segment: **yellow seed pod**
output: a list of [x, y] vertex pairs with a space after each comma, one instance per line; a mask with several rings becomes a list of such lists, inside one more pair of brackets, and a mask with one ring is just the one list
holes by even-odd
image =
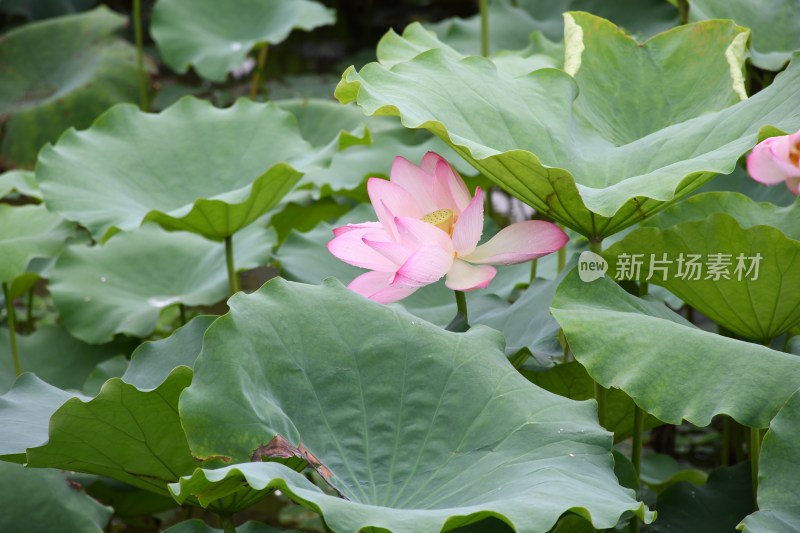
[[421, 218], [423, 221], [431, 224], [439, 228], [448, 233], [450, 233], [453, 222], [453, 212], [451, 209], [445, 208], [430, 213]]

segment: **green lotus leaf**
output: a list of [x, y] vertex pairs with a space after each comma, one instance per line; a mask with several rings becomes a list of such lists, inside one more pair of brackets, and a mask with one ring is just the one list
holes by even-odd
[[[30, 335], [18, 335], [16, 339], [18, 347], [22, 371], [32, 372], [46, 382], [62, 389], [81, 390], [88, 377], [99, 364], [118, 355], [129, 355], [136, 346], [129, 341], [123, 340], [101, 345], [89, 345], [69, 335], [62, 327], [54, 325], [43, 325]], [[10, 353], [5, 348], [9, 345], [8, 330], [4, 328], [0, 330], [0, 393], [6, 392], [13, 383], [14, 370]]]
[[140, 345], [132, 355], [130, 365], [121, 379], [141, 390], [151, 390], [156, 388], [164, 382], [176, 367], [182, 366], [192, 369], [195, 361], [202, 348], [203, 335], [210, 324], [219, 317], [202, 315], [194, 318], [167, 338], [157, 341], [149, 341]]
[[281, 108], [296, 116], [303, 137], [315, 148], [320, 149], [299, 183], [299, 187], [312, 187], [314, 197], [324, 197], [334, 194], [342, 194], [367, 201], [365, 182], [369, 176], [388, 176], [393, 161], [396, 156], [402, 156], [417, 163], [427, 151], [435, 151], [450, 161], [464, 177], [474, 174], [474, 169], [465, 162], [446, 144], [426, 131], [413, 131], [402, 127], [398, 120], [392, 117], [366, 117], [357, 106], [344, 106], [330, 100], [308, 99], [295, 99], [274, 102]]
[[5, 34], [0, 42], [0, 62], [3, 66], [3, 80], [0, 92], [0, 121], [3, 125], [4, 133], [0, 147], [0, 167], [33, 167], [38, 151], [45, 143], [54, 141], [68, 127], [87, 128], [97, 116], [116, 103], [137, 101], [139, 93], [135, 48], [125, 41], [112, 35], [126, 25], [126, 18], [103, 7], [86, 13], [61, 17], [22, 26]]
[[[222, 301], [229, 293], [224, 246], [193, 234], [167, 232], [152, 224], [148, 224], [135, 231], [119, 234], [103, 246], [71, 246], [59, 257], [51, 276], [49, 290], [60, 313], [63, 326], [74, 336], [89, 343], [107, 342], [119, 333], [145, 337], [154, 331], [162, 309], [177, 304], [190, 306], [209, 305]], [[235, 266], [240, 269], [252, 268], [267, 262], [275, 239], [273, 232], [256, 224], [237, 234], [233, 240]]]
[[18, 14], [24, 16], [30, 20], [36, 20], [70, 14], [86, 10], [97, 4], [98, 0], [0, 0], [0, 11], [13, 14]]
[[729, 0], [722, 2], [711, 0], [689, 0], [690, 8], [690, 18], [694, 20], [713, 19], [733, 19], [739, 24], [750, 28], [753, 33], [750, 45], [750, 59], [754, 66], [767, 70], [776, 71], [781, 70], [791, 57], [793, 51], [800, 50], [800, 3], [796, 0]]
[[[398, 63], [409, 61], [421, 53], [436, 49], [441, 50], [443, 55], [449, 59], [457, 61], [465, 57], [462, 51], [466, 49], [475, 55], [481, 53], [476, 49], [481, 40], [479, 29], [472, 44], [466, 44], [463, 39], [456, 37], [453, 46], [439, 40], [435, 32], [428, 31], [419, 24], [411, 24], [405, 30], [402, 37], [393, 32], [386, 35], [378, 45], [377, 53], [382, 64], [388, 68]], [[519, 50], [501, 50], [491, 56], [491, 60], [497, 68], [500, 74], [509, 77], [520, 76], [541, 68], [555, 68], [563, 65], [564, 57], [564, 47], [562, 43], [555, 43], [538, 33], [534, 33], [520, 42], [526, 47], [518, 46]], [[509, 26], [513, 28], [514, 24], [519, 24], [519, 19], [514, 23], [508, 26], [506, 19], [519, 16], [518, 9], [506, 8], [512, 11], [499, 17], [490, 18], [490, 23], [506, 26], [506, 30], [500, 33], [504, 43], [508, 40], [516, 40], [513, 29], [509, 31]], [[452, 33], [445, 28], [445, 34], [452, 39]], [[441, 34], [442, 27], [438, 25], [438, 29]], [[441, 23], [447, 28], [448, 22]], [[530, 27], [526, 27], [526, 31], [530, 33]], [[461, 32], [455, 31], [456, 36]]]
[[35, 179], [35, 175], [32, 171], [20, 170], [11, 170], [0, 175], [0, 198], [5, 197], [12, 193], [15, 193], [33, 198], [39, 200], [43, 199]]
[[[164, 533], [223, 533], [223, 530], [211, 527], [198, 518], [181, 522], [164, 530]], [[250, 521], [236, 527], [236, 533], [302, 533], [297, 530], [278, 529], [260, 522]]]
[[301, 136], [294, 117], [271, 104], [260, 104], [241, 98], [229, 109], [218, 109], [205, 102], [187, 96], [159, 114], [143, 113], [133, 106], [117, 106], [102, 116], [86, 131], [67, 131], [54, 146], [46, 146], [41, 152], [36, 172], [46, 203], [50, 209], [85, 226], [99, 239], [108, 239], [116, 229], [130, 230], [150, 219], [166, 229], [192, 231], [213, 240], [222, 240], [251, 223], [275, 205], [300, 180], [301, 174], [291, 166], [313, 151]]
[[[352, 67], [345, 72], [336, 94], [341, 102], [355, 101], [369, 114], [398, 115], [406, 127], [429, 129], [507, 191], [565, 225], [597, 241], [650, 216], [709, 180], [715, 173], [731, 173], [740, 157], [757, 143], [760, 129], [770, 124], [784, 132], [800, 129], [800, 62], [795, 62], [767, 88], [750, 98], [734, 103], [745, 96], [741, 69], [747, 32], [729, 21], [708, 21], [675, 28], [640, 45], [605, 20], [581, 13], [568, 15], [566, 68], [574, 77], [553, 69], [540, 69], [526, 76], [510, 78], [501, 75], [490, 60], [476, 57], [454, 60], [436, 48], [391, 67], [375, 62], [356, 72]], [[706, 53], [696, 54], [699, 45]]]
[[[669, 29], [678, 24], [678, 11], [663, 0], [618, 0], [611, 2], [600, 0], [516, 0], [512, 3], [508, 0], [496, 0], [489, 3], [488, 13], [490, 50], [517, 50], [526, 47], [531, 31], [538, 31], [551, 40], [562, 39], [564, 26], [562, 14], [566, 11], [585, 11], [608, 19], [621, 26], [631, 34], [650, 36]], [[465, 19], [453, 18], [426, 26], [436, 32], [440, 39], [458, 50], [471, 55], [480, 55], [480, 16], [476, 15]]]
[[784, 184], [773, 186], [766, 186], [755, 181], [747, 172], [743, 164], [739, 164], [736, 168], [729, 176], [717, 178], [713, 180], [697, 190], [697, 193], [724, 191], [728, 191], [741, 193], [758, 202], [768, 202], [780, 206], [786, 206], [795, 202], [797, 198]]
[[[591, 403], [575, 402], [539, 389], [520, 376], [505, 359], [500, 334], [482, 326], [463, 334], [450, 333], [400, 311], [364, 299], [331, 280], [317, 287], [274, 279], [252, 295], [239, 293], [229, 300], [230, 312], [209, 327], [196, 365], [194, 382], [181, 397], [180, 415], [195, 457], [229, 457], [234, 466], [216, 471], [198, 471], [171, 487], [179, 501], [194, 493], [207, 505], [222, 496], [256, 497], [251, 493], [278, 487], [297, 502], [319, 511], [333, 531], [349, 532], [371, 527], [398, 532], [447, 530], [495, 515], [521, 532], [549, 530], [563, 512], [571, 509], [602, 527], [611, 527], [625, 511], [650, 517], [629, 491], [618, 486], [612, 470], [611, 436], [596, 424]], [[284, 464], [272, 463], [235, 464], [270, 455], [270, 444], [301, 454], [344, 498], [327, 495]]]
[[577, 270], [573, 270], [558, 288], [553, 302], [552, 313], [562, 327], [575, 357], [587, 370], [591, 377], [605, 387], [621, 388], [645, 411], [667, 423], [678, 424], [684, 419], [698, 426], [706, 426], [716, 414], [727, 414], [742, 424], [763, 429], [800, 385], [800, 359], [762, 346], [725, 337], [698, 329], [660, 303], [636, 298], [606, 277], [588, 283], [580, 281]]
[[699, 486], [705, 485], [708, 480], [708, 473], [697, 469], [687, 469], [671, 456], [664, 454], [657, 453], [653, 454], [646, 454], [642, 457], [641, 468], [641, 481], [647, 485], [657, 495], [676, 483], [684, 481]]
[[59, 254], [68, 239], [74, 232], [75, 224], [65, 221], [58, 215], [50, 212], [42, 205], [12, 206], [8, 204], [0, 204], [0, 282], [9, 283], [25, 273], [30, 261], [36, 258], [52, 258]]
[[339, 147], [344, 144], [340, 138], [343, 132], [353, 132], [363, 129], [364, 125], [369, 122], [375, 124], [385, 123], [388, 119], [367, 119], [356, 106], [343, 106], [329, 99], [297, 98], [298, 99], [272, 100], [278, 107], [294, 115], [297, 120], [303, 138], [313, 147], [320, 148], [333, 144]]
[[[594, 383], [586, 371], [579, 363], [574, 361], [563, 364], [559, 364], [544, 371], [521, 370], [522, 374], [530, 381], [541, 388], [568, 398], [579, 401], [594, 398]], [[607, 393], [606, 404], [606, 429], [613, 433], [615, 442], [619, 442], [631, 437], [633, 431], [634, 417], [634, 403], [623, 391], [612, 389]], [[661, 421], [647, 414], [644, 421], [645, 430], [662, 425]]]
[[107, 381], [98, 396], [87, 402], [77, 398], [68, 400], [50, 418], [50, 432], [48, 442], [29, 447], [26, 451], [28, 467], [54, 467], [107, 476], [138, 487], [161, 493], [166, 492], [166, 484], [193, 470], [197, 464], [190, 454], [177, 413], [178, 396], [192, 380], [192, 371], [179, 367], [156, 390], [144, 392], [116, 378]]
[[0, 516], [0, 530], [11, 532], [31, 532], [36, 531], [58, 533], [103, 533], [114, 512], [111, 507], [104, 506], [70, 483], [65, 473], [56, 470], [42, 469], [36, 470], [26, 469], [21, 466], [0, 462], [0, 498], [4, 503], [4, 509]]
[[[635, 278], [665, 287], [681, 299], [742, 338], [763, 343], [780, 335], [800, 324], [800, 223], [799, 203], [781, 209], [769, 203], [757, 203], [738, 193], [708, 193], [694, 197], [671, 208], [650, 223], [660, 226], [638, 228], [604, 253], [609, 262], [609, 273], [619, 279]], [[642, 262], [640, 276], [631, 272], [633, 264]]]
[[78, 394], [64, 391], [41, 380], [33, 374], [27, 372], [19, 376], [11, 390], [0, 396], [0, 417], [3, 421], [5, 430], [0, 435], [0, 460], [24, 463], [26, 459], [25, 452], [27, 447], [45, 442], [48, 437], [48, 422], [55, 411], [70, 399], [79, 397], [85, 400], [89, 399]]
[[126, 356], [121, 355], [117, 355], [98, 364], [88, 375], [82, 387], [83, 392], [89, 396], [95, 396], [100, 393], [103, 386], [109, 379], [121, 377], [126, 371], [130, 362]]
[[22, 375], [11, 390], [0, 398], [0, 417], [4, 430], [0, 446], [0, 455], [5, 460], [26, 460], [27, 466], [37, 468], [57, 468], [111, 477], [134, 486], [167, 495], [167, 484], [194, 470], [197, 465], [190, 453], [177, 413], [179, 395], [192, 379], [191, 369], [179, 367], [160, 385], [151, 391], [143, 391], [116, 378], [109, 380], [94, 399], [67, 393], [49, 385], [28, 373]]
[[276, 44], [285, 40], [293, 29], [311, 30], [317, 27], [335, 23], [335, 12], [314, 1], [306, 0], [229, 0], [225, 2], [214, 0], [159, 0], [154, 7], [152, 18], [152, 35], [165, 62], [178, 73], [186, 73], [190, 65], [204, 78], [218, 82], [224, 81], [229, 72], [240, 65], [254, 46], [261, 44]]
[[688, 533], [698, 533], [734, 531], [737, 524], [746, 516], [754, 510], [754, 503], [749, 462], [743, 462], [731, 467], [722, 467], [711, 472], [705, 485], [700, 487], [687, 481], [676, 483], [660, 494], [656, 505], [658, 512], [658, 521], [652, 525], [650, 530], [657, 533], [677, 532]]
[[798, 447], [800, 440], [800, 392], [794, 394], [770, 424], [770, 428], [764, 438], [759, 462], [758, 495], [758, 512], [746, 518], [739, 527], [748, 533], [791, 533], [800, 521], [800, 504], [795, 496], [800, 488], [800, 466], [797, 461]]
[[88, 474], [82, 474], [72, 473], [70, 478], [84, 486], [87, 493], [99, 501], [114, 508], [114, 516], [126, 522], [134, 520], [144, 515], [160, 514], [166, 512], [177, 510], [178, 505], [171, 496], [166, 496], [145, 490], [136, 488], [121, 482]]
[[505, 336], [507, 353], [513, 354], [526, 348], [544, 367], [553, 365], [553, 361], [563, 359], [563, 350], [558, 340], [560, 327], [550, 314], [550, 303], [557, 287], [567, 270], [565, 269], [562, 274], [552, 280], [536, 279], [512, 304], [499, 295], [486, 295], [475, 303], [469, 310], [472, 317], [470, 323], [475, 324], [482, 324], [501, 331]]

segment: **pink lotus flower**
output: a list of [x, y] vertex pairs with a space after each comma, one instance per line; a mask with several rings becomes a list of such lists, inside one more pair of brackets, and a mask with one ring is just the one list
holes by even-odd
[[756, 181], [769, 185], [776, 184], [785, 181], [791, 192], [796, 195], [800, 195], [800, 131], [793, 134], [769, 138], [759, 143], [747, 157], [747, 167], [750, 174]]
[[428, 152], [418, 167], [402, 157], [395, 158], [390, 181], [373, 177], [368, 180], [368, 192], [379, 221], [345, 225], [334, 230], [334, 239], [328, 243], [328, 250], [343, 262], [372, 270], [357, 277], [349, 284], [349, 288], [366, 297], [382, 303], [391, 303], [406, 297], [421, 287], [433, 283], [446, 276], [445, 285], [452, 290], [467, 291], [487, 287], [497, 272], [492, 264], [507, 265], [528, 261], [556, 251], [566, 244], [568, 237], [556, 225], [542, 221], [526, 221], [513, 224], [503, 229], [486, 243], [478, 245], [483, 229], [483, 193], [479, 187], [472, 198], [462, 179], [440, 155]]

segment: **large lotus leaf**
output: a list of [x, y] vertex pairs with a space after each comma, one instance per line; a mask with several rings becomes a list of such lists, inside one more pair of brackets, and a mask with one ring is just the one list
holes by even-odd
[[749, 461], [730, 467], [720, 468], [711, 472], [705, 485], [701, 486], [685, 481], [674, 484], [659, 495], [657, 504], [658, 520], [647, 529], [654, 533], [670, 533], [674, 532], [689, 533], [731, 532], [742, 519], [754, 510], [754, 501], [751, 478], [751, 471]]
[[[87, 378], [100, 363], [120, 354], [129, 355], [136, 346], [129, 341], [122, 341], [101, 345], [89, 345], [72, 337], [61, 326], [43, 325], [30, 335], [18, 335], [16, 339], [18, 346], [21, 367], [24, 372], [32, 372], [45, 381], [62, 389], [81, 389]], [[0, 394], [5, 392], [12, 386], [14, 371], [10, 354], [4, 350], [0, 356]], [[8, 346], [8, 329], [0, 329], [0, 350]]]
[[74, 231], [75, 224], [65, 221], [58, 215], [50, 212], [42, 205], [13, 206], [8, 204], [0, 204], [0, 282], [8, 283], [24, 273], [32, 259], [56, 257]]
[[190, 454], [177, 412], [178, 396], [191, 381], [192, 373], [190, 369], [179, 367], [156, 389], [144, 392], [116, 378], [109, 380], [95, 398], [75, 397], [51, 386], [29, 374], [23, 374], [12, 389], [0, 399], [0, 420], [4, 429], [1, 453], [13, 459], [26, 453], [28, 466], [58, 468], [112, 477], [138, 487], [165, 494], [169, 483], [194, 470], [197, 464]]
[[0, 11], [8, 13], [19, 14], [24, 16], [30, 20], [36, 20], [69, 14], [79, 12], [87, 9], [97, 4], [98, 0], [0, 0]]
[[689, 0], [690, 7], [690, 18], [695, 20], [708, 19], [733, 19], [739, 24], [749, 27], [753, 33], [750, 45], [750, 60], [756, 66], [763, 69], [775, 71], [780, 70], [790, 58], [793, 52], [800, 49], [800, 0], [727, 0], [723, 2], [716, 0]]
[[[319, 287], [274, 280], [249, 296], [239, 292], [229, 302], [231, 311], [209, 327], [196, 365], [194, 382], [181, 397], [180, 415], [195, 457], [222, 456], [239, 464], [270, 453], [268, 445], [280, 434], [287, 449], [296, 447], [344, 498], [327, 495], [285, 465], [249, 463], [217, 471], [198, 471], [176, 488], [182, 499], [195, 492], [208, 504], [219, 496], [277, 486], [296, 501], [320, 512], [333, 531], [351, 532], [371, 527], [400, 532], [447, 530], [495, 515], [523, 532], [548, 530], [562, 513], [570, 509], [608, 528], [627, 510], [647, 517], [643, 507], [615, 482], [610, 452], [611, 436], [596, 424], [593, 405], [561, 398], [530, 384], [506, 361], [499, 333], [480, 326], [462, 334], [448, 332], [400, 311], [364, 299], [331, 280]], [[239, 483], [245, 477], [250, 488]]]
[[295, 184], [302, 175], [290, 165], [313, 151], [301, 136], [293, 116], [271, 104], [263, 104], [241, 99], [228, 109], [218, 109], [207, 103], [187, 96], [159, 114], [143, 113], [133, 106], [116, 106], [101, 117], [86, 131], [69, 130], [54, 146], [48, 145], [41, 152], [36, 172], [46, 203], [50, 209], [84, 225], [98, 238], [107, 239], [115, 228], [130, 230], [151, 219], [169, 230], [188, 230], [214, 240], [222, 240], [254, 221], [275, 205]]
[[790, 533], [797, 530], [797, 526], [800, 522], [800, 503], [796, 497], [800, 488], [800, 465], [797, 459], [800, 440], [800, 392], [797, 392], [787, 403], [770, 424], [770, 428], [764, 438], [759, 462], [758, 495], [758, 503], [759, 511], [745, 519], [742, 524], [744, 531], [755, 533]]
[[319, 26], [335, 23], [335, 12], [314, 1], [306, 0], [229, 0], [222, 2], [215, 0], [158, 0], [153, 11], [152, 35], [165, 62], [174, 70], [181, 74], [187, 72], [189, 65], [193, 66], [200, 76], [218, 82], [224, 81], [230, 71], [241, 65], [247, 55], [255, 45], [263, 43], [276, 44], [282, 42], [293, 29], [311, 30]]
[[[553, 41], [562, 39], [564, 26], [562, 13], [566, 11], [585, 11], [604, 17], [625, 28], [628, 32], [649, 36], [669, 29], [678, 23], [677, 10], [664, 0], [616, 0], [612, 2], [600, 0], [515, 0], [514, 5], [508, 0], [497, 0], [489, 3], [488, 15], [490, 51], [504, 50], [517, 50], [527, 46], [531, 31], [539, 31]], [[476, 55], [481, 53], [480, 46], [481, 39], [480, 16], [476, 15], [466, 19], [454, 18], [428, 25], [444, 42], [465, 53]]]
[[[358, 72], [348, 68], [336, 92], [342, 102], [356, 101], [369, 114], [397, 114], [408, 128], [424, 127], [437, 134], [486, 175], [522, 200], [586, 236], [599, 238], [610, 235], [649, 216], [707, 181], [715, 173], [731, 173], [739, 157], [756, 144], [760, 129], [769, 124], [788, 132], [800, 128], [800, 62], [795, 62], [765, 90], [730, 107], [722, 108], [744, 95], [740, 68], [747, 34], [729, 21], [709, 21], [674, 29], [640, 45], [606, 22], [585, 14], [573, 13], [567, 44], [568, 69], [576, 78], [554, 69], [542, 69], [516, 79], [501, 76], [490, 60], [472, 57], [454, 61], [437, 48], [390, 67], [375, 62]], [[662, 70], [652, 77], [654, 66], [643, 65], [647, 60]], [[676, 106], [665, 104], [676, 96]], [[700, 45], [707, 53], [695, 53]]]
[[0, 515], [0, 530], [7, 532], [90, 533], [103, 533], [114, 511], [91, 498], [79, 487], [74, 486], [63, 472], [47, 469], [30, 470], [18, 465], [0, 463], [0, 498], [3, 502], [3, 511]]
[[[673, 226], [638, 228], [606, 251], [605, 255], [609, 262], [609, 273], [627, 279], [633, 261], [642, 262], [640, 280], [663, 286], [687, 303], [731, 331], [746, 339], [759, 342], [770, 340], [800, 324], [800, 225], [790, 223], [800, 221], [800, 209], [797, 204], [782, 209], [768, 203], [757, 203], [742, 195], [734, 193], [708, 193], [691, 198], [665, 212], [665, 221], [686, 220]], [[685, 259], [693, 257], [698, 268], [686, 266]], [[696, 216], [704, 212], [713, 213], [697, 221]], [[772, 219], [778, 227], [768, 225]]]
[[125, 26], [126, 19], [103, 6], [87, 13], [67, 16], [25, 25], [4, 35], [0, 43], [0, 65], [4, 66], [0, 87], [0, 122], [4, 129], [0, 157], [0, 165], [30, 167], [34, 165], [38, 151], [45, 143], [54, 141], [68, 127], [87, 128], [97, 116], [116, 103], [137, 101], [139, 93], [135, 48], [122, 39], [113, 37], [113, 33]]
[[20, 170], [11, 170], [0, 175], [0, 198], [4, 198], [10, 194], [15, 193], [19, 194], [40, 200], [42, 199], [38, 186], [35, 179], [35, 175], [32, 171]]
[[[98, 343], [111, 340], [117, 332], [142, 337], [149, 335], [156, 327], [159, 315], [164, 308], [179, 303], [191, 306], [212, 305], [230, 294], [223, 245], [190, 233], [180, 232], [167, 232], [150, 223], [134, 231], [119, 234], [103, 246], [71, 246], [61, 254], [52, 273], [49, 288], [61, 316], [61, 322], [72, 335], [87, 342]], [[267, 262], [274, 242], [274, 233], [256, 224], [233, 237], [235, 266], [239, 269], [252, 268]]]
[[558, 288], [553, 302], [552, 313], [563, 329], [575, 357], [596, 381], [605, 387], [621, 388], [645, 411], [668, 423], [678, 424], [684, 419], [700, 426], [706, 426], [716, 414], [725, 414], [750, 427], [765, 427], [800, 385], [800, 359], [762, 346], [721, 336], [695, 327], [660, 303], [640, 299], [629, 294], [609, 278], [601, 278], [589, 283], [580, 281], [577, 270], [573, 270]]

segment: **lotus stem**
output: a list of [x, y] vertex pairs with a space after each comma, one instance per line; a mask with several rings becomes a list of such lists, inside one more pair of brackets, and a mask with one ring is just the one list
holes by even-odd
[[149, 107], [147, 86], [149, 78], [144, 66], [143, 39], [142, 21], [141, 4], [141, 0], [133, 0], [133, 7], [134, 29], [135, 41], [137, 52], [137, 66], [139, 77], [140, 109], [143, 111], [147, 111]]
[[564, 246], [557, 251], [557, 268], [560, 273], [565, 267], [566, 265], [566, 246]]
[[750, 428], [750, 455], [752, 480], [753, 496], [756, 509], [758, 509], [757, 493], [758, 485], [758, 476], [762, 434], [758, 428]]
[[690, 8], [688, 0], [677, 0], [677, 4], [679, 15], [679, 24], [682, 25], [688, 24], [689, 16], [689, 10]]
[[481, 37], [481, 52], [483, 57], [489, 57], [489, 37], [488, 14], [488, 0], [480, 0]]
[[225, 237], [225, 245], [226, 265], [228, 274], [229, 284], [231, 295], [235, 294], [240, 291], [238, 275], [235, 269], [232, 236]]
[[466, 297], [463, 291], [454, 291], [456, 299], [458, 313], [462, 315], [466, 324], [468, 324], [468, 314]]
[[232, 520], [231, 515], [227, 515], [219, 514], [219, 524], [222, 528], [225, 533], [236, 533], [236, 529]]
[[186, 325], [187, 322], [186, 309], [185, 305], [181, 302], [178, 307], [179, 311], [179, 315], [181, 323], [181, 325]]
[[[640, 479], [642, 450], [642, 440], [644, 428], [644, 412], [634, 401], [634, 423], [632, 433], [632, 442], [631, 461], [637, 476], [637, 480], [641, 483]], [[640, 529], [640, 520], [635, 516], [630, 519], [629, 527], [630, 533], [639, 533]], [[640, 282], [639, 293], [640, 298], [647, 295], [649, 288], [647, 282]]]
[[531, 267], [530, 274], [529, 285], [533, 283], [536, 277], [537, 271], [538, 262], [536, 258], [531, 261]]
[[642, 436], [644, 428], [644, 412], [639, 406], [634, 403], [634, 416], [633, 439], [633, 443], [631, 455], [631, 461], [638, 477], [641, 470], [642, 444]]
[[[594, 391], [595, 397], [598, 407], [598, 421], [601, 426], [605, 427], [606, 419], [606, 389], [601, 385], [595, 381], [594, 384]], [[602, 252], [602, 242], [603, 241], [591, 238], [589, 240], [590, 251], [601, 256]]]
[[8, 283], [4, 282], [2, 286], [3, 293], [6, 305], [9, 328], [9, 337], [11, 350], [14, 363], [15, 373], [17, 377], [22, 374], [19, 358], [18, 350], [16, 340], [16, 319], [14, 307], [9, 288]]
[[265, 66], [268, 54], [268, 44], [265, 43], [260, 45], [256, 68], [255, 68], [252, 79], [249, 96], [253, 100], [258, 96], [261, 84], [261, 75]]
[[[637, 480], [640, 480], [642, 449], [642, 439], [644, 427], [644, 413], [642, 409], [634, 403], [634, 423], [632, 437], [632, 442], [631, 461], [637, 476]], [[633, 516], [629, 524], [631, 533], [638, 533], [640, 530], [640, 521], [638, 517]]]
[[28, 292], [27, 300], [26, 315], [26, 325], [25, 330], [27, 335], [31, 334], [33, 330], [33, 315], [34, 293], [34, 288], [32, 287]]
[[730, 466], [731, 462], [730, 460], [731, 436], [731, 419], [727, 416], [723, 415], [722, 445], [721, 454], [721, 465], [724, 467]]

